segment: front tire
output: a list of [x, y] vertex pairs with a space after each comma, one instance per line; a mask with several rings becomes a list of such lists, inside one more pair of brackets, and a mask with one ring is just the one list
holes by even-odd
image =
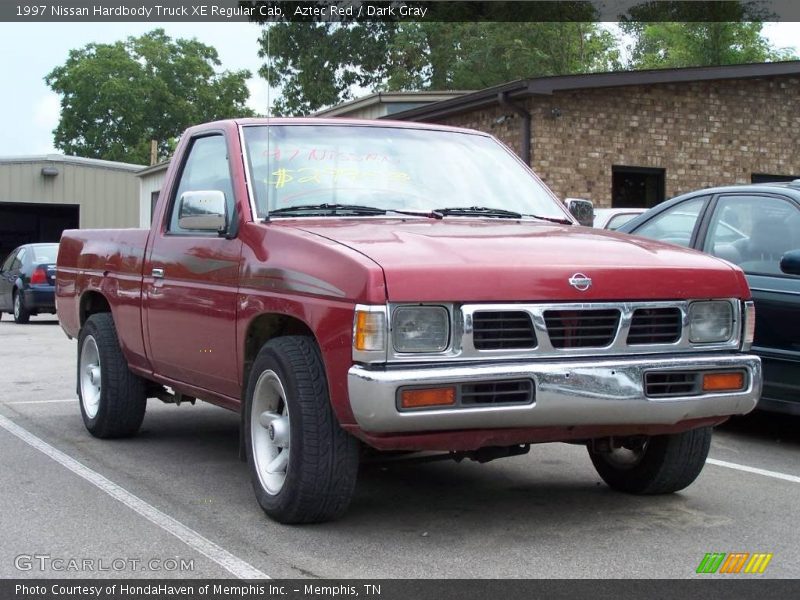
[[261, 350], [254, 361], [249, 378], [244, 407], [244, 431], [247, 460], [256, 497], [263, 510], [276, 521], [287, 524], [314, 523], [332, 520], [344, 514], [353, 496], [359, 464], [359, 446], [357, 441], [340, 427], [331, 407], [323, 363], [316, 345], [309, 337], [288, 336], [270, 340]]
[[139, 430], [144, 417], [146, 406], [146, 386], [142, 379], [131, 372], [120, 347], [111, 313], [98, 313], [89, 317], [80, 332], [78, 347], [78, 392], [82, 417], [86, 428], [94, 436], [100, 438], [115, 438], [131, 436]]
[[613, 489], [627, 493], [641, 495], [652, 495], [673, 493], [688, 487], [699, 475], [704, 465], [709, 452], [712, 433], [712, 427], [703, 427], [676, 434], [653, 436], [638, 440], [630, 440], [627, 444], [602, 451], [594, 450], [592, 444], [588, 445], [589, 454], [597, 472], [606, 483]]
[[22, 292], [19, 290], [15, 290], [13, 294], [13, 315], [15, 323], [20, 324], [26, 324], [29, 322], [31, 314], [26, 308], [24, 304], [24, 300]]

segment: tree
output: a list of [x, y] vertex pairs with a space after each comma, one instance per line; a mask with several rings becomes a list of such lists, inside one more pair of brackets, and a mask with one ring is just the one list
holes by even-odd
[[140, 36], [110, 44], [89, 44], [81, 49], [71, 50], [65, 63], [51, 71], [45, 78], [46, 83], [61, 96], [61, 117], [54, 134], [55, 146], [68, 154], [143, 164], [149, 164], [151, 140], [157, 140], [159, 160], [169, 156], [180, 133], [189, 126], [206, 121], [253, 114], [245, 105], [249, 95], [246, 82], [251, 75], [247, 70], [215, 72], [220, 63], [216, 49], [196, 40], [172, 39], [160, 28]]
[[273, 86], [282, 88], [282, 97], [272, 106], [277, 114], [304, 114], [350, 99], [357, 93], [368, 91], [477, 89], [524, 77], [567, 74], [615, 69], [621, 66], [614, 36], [594, 22], [385, 22], [367, 23], [289, 22], [271, 24], [262, 34], [260, 57], [269, 59], [259, 72]]
[[663, 3], [649, 2], [633, 7], [621, 24], [623, 31], [632, 36], [634, 41], [630, 49], [630, 67], [637, 69], [722, 65], [763, 62], [795, 58], [790, 51], [773, 47], [762, 34], [762, 21], [770, 16], [758, 2], [744, 2], [704, 3]]

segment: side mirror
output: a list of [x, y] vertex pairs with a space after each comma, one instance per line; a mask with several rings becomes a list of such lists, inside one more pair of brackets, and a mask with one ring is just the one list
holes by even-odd
[[781, 258], [780, 265], [782, 272], [792, 275], [800, 275], [800, 250], [794, 250], [785, 253]]
[[571, 215], [577, 220], [580, 225], [591, 227], [593, 224], [594, 216], [593, 204], [591, 200], [572, 198], [565, 199], [565, 203]]
[[178, 216], [178, 225], [183, 229], [223, 233], [227, 230], [228, 219], [225, 196], [223, 192], [214, 190], [206, 191], [192, 191], [184, 192], [179, 199]]

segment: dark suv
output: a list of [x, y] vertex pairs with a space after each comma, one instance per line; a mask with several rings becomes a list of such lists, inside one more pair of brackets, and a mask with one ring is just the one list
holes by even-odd
[[730, 186], [705, 189], [685, 194], [661, 204], [620, 227], [618, 231], [674, 243], [706, 252], [736, 264], [744, 270], [756, 304], [756, 327], [753, 351], [762, 357], [764, 373], [763, 395], [757, 408], [800, 415], [800, 179], [793, 182]]

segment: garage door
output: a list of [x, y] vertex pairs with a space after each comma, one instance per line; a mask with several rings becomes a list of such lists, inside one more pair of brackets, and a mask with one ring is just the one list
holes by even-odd
[[79, 228], [79, 205], [36, 204], [26, 203], [5, 203], [0, 203], [0, 257], [4, 257], [12, 250], [21, 244], [40, 242], [58, 242], [63, 230]]

